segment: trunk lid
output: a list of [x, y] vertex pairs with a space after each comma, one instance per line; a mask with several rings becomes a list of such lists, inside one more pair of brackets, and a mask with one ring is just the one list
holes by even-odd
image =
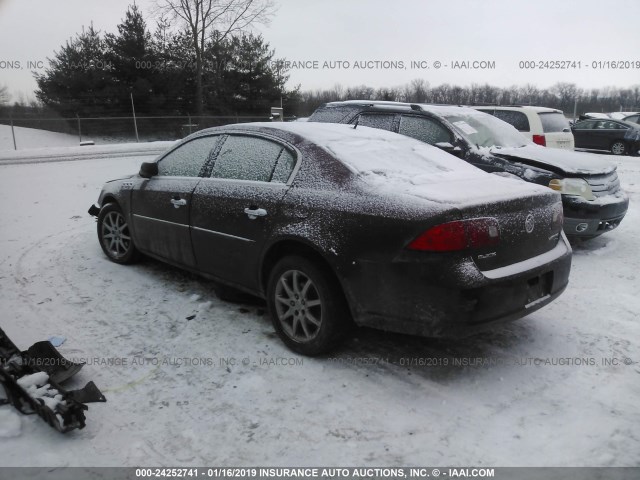
[[459, 214], [461, 220], [490, 217], [498, 221], [500, 236], [500, 241], [497, 245], [471, 250], [473, 258], [480, 270], [490, 270], [522, 261], [549, 251], [555, 247], [561, 235], [563, 220], [561, 195], [551, 189], [527, 182], [484, 173], [479, 171], [468, 176], [458, 175], [454, 180], [433, 182], [435, 175], [429, 176], [429, 180], [415, 177], [411, 186], [405, 187], [403, 193], [452, 206]]
[[479, 204], [468, 206], [461, 211], [462, 219], [489, 217], [497, 220], [499, 227], [500, 239], [499, 244], [472, 251], [472, 256], [479, 269], [484, 271], [502, 267], [523, 261], [542, 254], [553, 249], [560, 239], [563, 225], [562, 206], [560, 195], [550, 191], [548, 193], [515, 197], [492, 202], [487, 204]]

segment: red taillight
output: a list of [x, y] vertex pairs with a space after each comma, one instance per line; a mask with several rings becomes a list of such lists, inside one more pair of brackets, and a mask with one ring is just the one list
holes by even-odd
[[431, 228], [412, 241], [407, 247], [412, 250], [427, 251], [457, 251], [472, 248], [478, 248], [495, 245], [499, 243], [500, 239], [498, 222], [492, 218], [480, 218], [467, 220], [450, 222], [438, 225]]
[[546, 139], [544, 135], [533, 135], [533, 141], [534, 143], [542, 146], [546, 146]]

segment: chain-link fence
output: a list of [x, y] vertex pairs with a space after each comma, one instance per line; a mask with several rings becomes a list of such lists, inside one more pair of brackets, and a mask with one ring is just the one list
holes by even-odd
[[[143, 142], [180, 139], [201, 129], [235, 123], [271, 121], [270, 116], [238, 115], [228, 115], [224, 116], [179, 116], [103, 117], [43, 118], [36, 117], [0, 118], [0, 150], [79, 145], [84, 142], [99, 144], [133, 142]], [[295, 120], [295, 117], [285, 118], [285, 121]]]

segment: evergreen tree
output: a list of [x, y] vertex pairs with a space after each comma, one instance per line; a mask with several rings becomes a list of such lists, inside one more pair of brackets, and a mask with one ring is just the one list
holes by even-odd
[[204, 82], [206, 103], [215, 113], [222, 114], [237, 113], [267, 115], [271, 106], [279, 106], [281, 99], [289, 101], [289, 93], [285, 89], [285, 84], [288, 78], [288, 70], [284, 62], [274, 60], [275, 53], [261, 36], [242, 34], [223, 41], [212, 41], [208, 46], [205, 57]]
[[105, 35], [106, 53], [106, 58], [112, 69], [114, 100], [120, 113], [130, 112], [130, 95], [135, 96], [136, 109], [141, 113], [149, 112], [149, 105], [154, 95], [154, 78], [157, 65], [153, 49], [151, 36], [147, 29], [145, 21], [138, 7], [134, 4], [129, 6], [124, 20], [117, 26], [118, 35], [110, 34]]
[[35, 74], [38, 87], [36, 95], [44, 104], [67, 116], [82, 115], [103, 115], [111, 110], [113, 102], [113, 81], [111, 68], [106, 58], [105, 42], [91, 24], [88, 29], [84, 30], [74, 38], [70, 39], [58, 52], [54, 52], [54, 59], [49, 59], [49, 65], [44, 74]]
[[183, 115], [192, 114], [196, 111], [195, 102], [195, 73], [194, 69], [195, 61], [190, 45], [190, 39], [186, 32], [171, 33], [166, 19], [161, 19], [158, 23], [152, 43], [156, 67], [153, 78], [154, 94], [150, 106], [156, 114], [160, 112], [172, 115]]

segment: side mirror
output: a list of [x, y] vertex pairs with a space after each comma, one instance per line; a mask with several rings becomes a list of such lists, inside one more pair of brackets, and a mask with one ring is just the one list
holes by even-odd
[[158, 174], [158, 167], [156, 162], [144, 162], [141, 166], [139, 173], [140, 176], [144, 178], [150, 178]]
[[434, 144], [434, 146], [448, 153], [458, 156], [462, 153], [462, 149], [458, 146], [454, 146], [449, 142], [439, 142]]

